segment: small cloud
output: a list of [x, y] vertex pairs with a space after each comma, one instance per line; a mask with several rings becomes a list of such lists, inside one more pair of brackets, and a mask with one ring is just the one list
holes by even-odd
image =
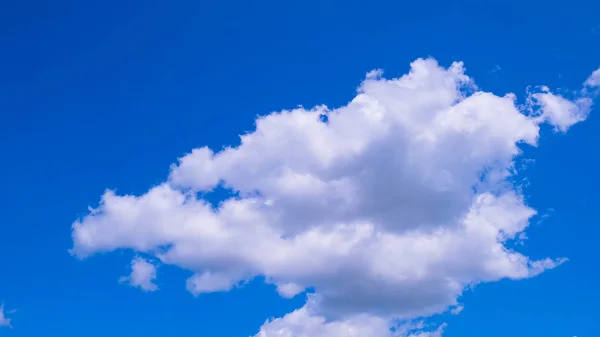
[[600, 68], [599, 68], [593, 72], [587, 79], [585, 83], [586, 86], [591, 87], [599, 87], [600, 85]]
[[463, 311], [464, 307], [464, 306], [459, 304], [459, 305], [456, 306], [450, 309], [450, 313], [454, 315], [458, 315], [459, 314]]
[[4, 306], [4, 304], [0, 305], [0, 327], [7, 327], [12, 328], [11, 322], [11, 318], [9, 318], [5, 315], [13, 313], [17, 310], [13, 310], [5, 311]]
[[366, 78], [375, 80], [381, 78], [381, 77], [383, 74], [383, 70], [381, 69], [375, 69], [370, 71], [366, 74]]
[[549, 217], [550, 217], [555, 210], [553, 209], [555, 208], [548, 208], [544, 213], [540, 215], [539, 219], [536, 224], [537, 225], [539, 225]]
[[123, 276], [118, 280], [122, 283], [126, 282], [135, 287], [138, 287], [145, 291], [149, 291], [149, 292], [158, 290], [158, 286], [153, 282], [156, 278], [156, 266], [147, 260], [140, 257], [133, 258], [131, 265], [131, 272], [129, 276]]
[[594, 99], [598, 94], [597, 88], [600, 88], [600, 68], [591, 73], [583, 84], [583, 88], [575, 93], [575, 99], [569, 99], [557, 94], [552, 93], [547, 86], [539, 86], [539, 92], [531, 94], [528, 100], [531, 104], [538, 107], [539, 121], [544, 121], [554, 126], [556, 132], [565, 132], [573, 125], [585, 120], [590, 112]]

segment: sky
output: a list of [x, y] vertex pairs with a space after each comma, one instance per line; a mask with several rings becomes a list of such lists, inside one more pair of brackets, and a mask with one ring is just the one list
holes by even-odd
[[220, 337], [342, 337], [597, 336], [600, 295], [597, 247], [600, 157], [596, 154], [600, 143], [597, 98], [600, 88], [600, 3], [593, 1], [313, 1], [34, 1], [0, 1], [0, 175], [3, 179], [0, 206], [0, 335], [14, 337], [53, 336], [147, 336], [186, 335]]

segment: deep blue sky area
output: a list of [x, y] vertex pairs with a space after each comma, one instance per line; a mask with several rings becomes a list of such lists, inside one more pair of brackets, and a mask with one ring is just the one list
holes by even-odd
[[[191, 274], [170, 266], [159, 269], [159, 292], [146, 293], [116, 282], [125, 273], [133, 252], [99, 255], [80, 261], [69, 255], [72, 223], [98, 201], [105, 188], [116, 188], [119, 193], [142, 193], [166, 177], [171, 163], [195, 147], [207, 145], [215, 149], [238, 143], [240, 134], [253, 129], [255, 116], [282, 109], [323, 104], [334, 108], [350, 101], [366, 72], [380, 67], [388, 77], [406, 73], [412, 60], [430, 55], [447, 67], [453, 61], [464, 61], [468, 73], [482, 89], [500, 95], [513, 91], [522, 100], [528, 85], [547, 85], [553, 88], [576, 89], [600, 63], [600, 1], [578, 1], [326, 1], [26, 1], [4, 0], [0, 2], [0, 142], [2, 189], [0, 196], [0, 299], [12, 310], [14, 329], [0, 328], [0, 335], [13, 337], [56, 336], [143, 336], [188, 335], [218, 337], [251, 336], [267, 317], [279, 317], [302, 305], [304, 299], [282, 300], [272, 287], [257, 281], [228, 293], [207, 294], [195, 298], [185, 290], [184, 279]], [[443, 318], [449, 325], [443, 337], [496, 336], [597, 337], [600, 296], [598, 262], [600, 163], [600, 110], [594, 109], [588, 119], [565, 134], [542, 133], [539, 148], [527, 148], [524, 153], [536, 159], [527, 172], [529, 184], [525, 189], [529, 204], [548, 217], [531, 225], [526, 245], [519, 250], [535, 258], [568, 256], [570, 262], [532, 279], [484, 284], [464, 294], [465, 309], [460, 315]]]

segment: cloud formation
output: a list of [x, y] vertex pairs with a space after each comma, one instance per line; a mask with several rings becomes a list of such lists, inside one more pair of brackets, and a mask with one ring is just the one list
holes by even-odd
[[8, 318], [6, 315], [14, 312], [14, 310], [6, 311], [5, 312], [4, 305], [5, 304], [1, 304], [0, 307], [0, 327], [7, 327], [12, 328], [11, 319], [12, 318]]
[[595, 70], [588, 78], [584, 84], [589, 87], [599, 87], [600, 85], [600, 68], [596, 70]]
[[[381, 71], [370, 72], [360, 86], [357, 95], [346, 105], [332, 110], [324, 106], [281, 111], [257, 118], [255, 131], [241, 136], [241, 145], [216, 152], [206, 147], [195, 149], [172, 166], [168, 180], [142, 195], [120, 195], [106, 190], [97, 208], [73, 224], [73, 254], [81, 258], [122, 248], [156, 256], [161, 262], [196, 272], [187, 282], [187, 288], [194, 294], [229, 290], [240, 283], [260, 275], [276, 286], [280, 296], [292, 297], [314, 288], [303, 308], [264, 324], [256, 337], [395, 336], [440, 337], [443, 327], [427, 332], [396, 324], [461, 307], [457, 300], [465, 288], [482, 282], [533, 277], [564, 262], [560, 257], [533, 260], [506, 246], [523, 232], [536, 211], [526, 205], [520, 192], [510, 181], [523, 146], [536, 146], [541, 124], [548, 123], [561, 133], [588, 117], [596, 75], [591, 75], [575, 99], [564, 98], [543, 87], [527, 95], [525, 106], [517, 106], [513, 93], [502, 97], [479, 90], [458, 61], [446, 69], [432, 59], [418, 59], [411, 64], [410, 72], [399, 78], [385, 79]], [[144, 289], [154, 288], [155, 267], [145, 261], [134, 262], [128, 281]], [[201, 196], [221, 185], [235, 194], [214, 207]]]
[[121, 277], [119, 280], [121, 282], [126, 282], [135, 287], [139, 287], [141, 289], [145, 291], [154, 291], [158, 290], [158, 286], [153, 282], [156, 278], [156, 266], [148, 261], [140, 257], [137, 257], [132, 260], [131, 265], [131, 271], [130, 275]]

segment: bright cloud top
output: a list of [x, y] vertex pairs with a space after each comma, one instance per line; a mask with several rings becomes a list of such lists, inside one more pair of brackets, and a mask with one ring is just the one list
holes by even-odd
[[[461, 308], [457, 300], [467, 286], [504, 279], [526, 279], [559, 265], [564, 259], [533, 260], [505, 246], [524, 231], [536, 212], [525, 204], [521, 193], [510, 181], [522, 145], [535, 146], [543, 123], [549, 124], [562, 133], [588, 116], [599, 73], [590, 76], [576, 98], [566, 99], [544, 88], [528, 95], [526, 105], [517, 108], [515, 95], [500, 96], [480, 91], [458, 62], [445, 69], [429, 58], [413, 61], [409, 74], [395, 79], [384, 79], [380, 71], [369, 72], [351, 103], [333, 110], [321, 105], [309, 110], [302, 108], [270, 114], [257, 119], [255, 131], [242, 136], [240, 145], [216, 153], [207, 147], [195, 149], [173, 166], [167, 181], [138, 196], [105, 192], [98, 207], [73, 225], [73, 254], [81, 258], [97, 253], [124, 248], [155, 256], [159, 261], [196, 272], [187, 282], [187, 289], [195, 294], [230, 290], [241, 282], [261, 275], [276, 286], [282, 297], [293, 297], [310, 287], [315, 289], [304, 307], [279, 319], [267, 321], [256, 336], [263, 337], [441, 336], [443, 327], [428, 332], [403, 326], [391, 331], [395, 322]], [[128, 282], [145, 290], [155, 290], [156, 267], [145, 260], [134, 260]], [[237, 194], [214, 207], [199, 196], [221, 185]]]

